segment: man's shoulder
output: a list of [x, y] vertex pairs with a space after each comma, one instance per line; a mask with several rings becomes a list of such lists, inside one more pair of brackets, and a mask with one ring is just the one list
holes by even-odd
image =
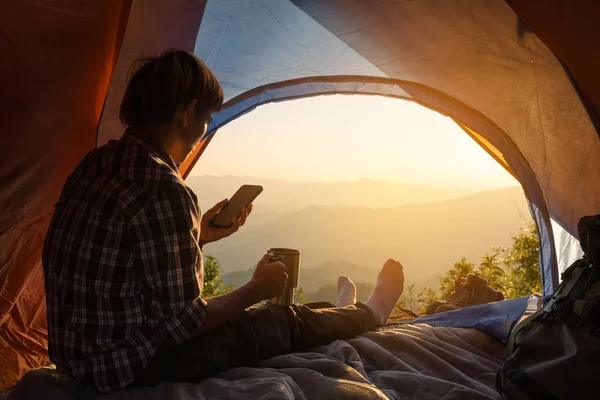
[[108, 205], [116, 212], [120, 209], [131, 218], [149, 202], [162, 195], [194, 198], [193, 194], [185, 184], [179, 173], [175, 170], [157, 154], [149, 149], [125, 138], [118, 140], [112, 140], [92, 151], [85, 157], [69, 178], [63, 190], [62, 199], [68, 202], [80, 202], [86, 199], [105, 210]]
[[147, 194], [151, 196], [155, 196], [161, 193], [181, 190], [185, 187], [185, 183], [179, 173], [172, 164], [172, 160], [165, 160], [165, 156], [163, 156], [141, 141], [137, 138], [125, 136], [121, 139], [119, 144], [127, 149], [121, 168], [121, 173], [144, 189]]
[[101, 173], [112, 175], [114, 179], [127, 180], [139, 187], [146, 195], [153, 197], [161, 193], [181, 189], [185, 184], [178, 171], [174, 170], [172, 166], [158, 154], [135, 138], [126, 135], [118, 140], [113, 140], [95, 150], [89, 156], [88, 164], [102, 166]]

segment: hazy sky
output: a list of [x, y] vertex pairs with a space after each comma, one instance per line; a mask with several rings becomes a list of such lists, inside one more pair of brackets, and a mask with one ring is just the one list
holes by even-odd
[[281, 179], [295, 181], [343, 181], [367, 178], [399, 182], [443, 186], [461, 185], [491, 188], [519, 185], [516, 181], [449, 118], [411, 102], [372, 96], [349, 96], [335, 95], [296, 100], [262, 106], [230, 123], [217, 133], [191, 173], [195, 175], [231, 175]]

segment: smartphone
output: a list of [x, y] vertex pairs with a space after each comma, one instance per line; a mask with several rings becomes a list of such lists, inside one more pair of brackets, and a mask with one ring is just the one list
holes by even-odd
[[263, 190], [263, 187], [258, 185], [242, 185], [221, 210], [209, 223], [212, 226], [220, 228], [230, 228], [233, 224], [233, 219], [240, 216], [244, 208], [253, 202]]

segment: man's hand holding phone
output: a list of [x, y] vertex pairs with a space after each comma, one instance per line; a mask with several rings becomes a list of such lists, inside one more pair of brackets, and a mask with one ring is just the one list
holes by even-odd
[[228, 202], [228, 199], [224, 199], [206, 212], [202, 217], [201, 222], [201, 229], [200, 242], [203, 246], [208, 243], [214, 242], [231, 235], [239, 230], [239, 228], [245, 224], [246, 220], [252, 211], [253, 204], [250, 204], [243, 208], [240, 217], [233, 217], [232, 224], [229, 228], [221, 228], [214, 226], [210, 223], [213, 219]]
[[263, 190], [262, 186], [256, 185], [242, 185], [232, 197], [230, 200], [225, 199], [206, 212], [202, 217], [201, 226], [201, 245], [219, 240], [232, 234], [238, 230], [245, 223], [248, 216], [252, 210], [252, 203]]

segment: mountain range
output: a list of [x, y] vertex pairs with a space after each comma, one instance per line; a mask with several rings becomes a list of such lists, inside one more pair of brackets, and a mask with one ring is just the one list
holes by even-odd
[[439, 277], [463, 257], [476, 263], [483, 254], [494, 254], [491, 246], [509, 246], [511, 238], [530, 217], [527, 204], [521, 188], [516, 187], [473, 193], [473, 189], [435, 188], [367, 180], [327, 184], [315, 183], [298, 183], [230, 177], [223, 178], [224, 185], [219, 187], [219, 179], [212, 177], [192, 177], [187, 180], [201, 200], [206, 196], [211, 204], [232, 193], [243, 183], [258, 183], [264, 186], [264, 191], [255, 203], [255, 208], [246, 225], [232, 237], [207, 245], [204, 252], [214, 255], [223, 266], [223, 279], [225, 283], [239, 285], [251, 275], [252, 268], [269, 247], [292, 247], [300, 250], [302, 268], [300, 285], [308, 293], [328, 284], [335, 284], [338, 275], [348, 275], [357, 282], [373, 282], [380, 267], [388, 258], [395, 258], [404, 264], [406, 284], [414, 283], [417, 287], [437, 286]]
[[438, 187], [390, 182], [370, 179], [361, 179], [356, 181], [328, 182], [296, 182], [248, 177], [227, 176], [219, 177], [206, 175], [202, 176], [189, 175], [185, 182], [198, 194], [201, 207], [205, 210], [225, 198], [231, 197], [240, 186], [244, 184], [263, 185], [264, 191], [255, 202], [259, 213], [261, 208], [266, 209], [270, 212], [285, 212], [296, 211], [309, 205], [324, 206], [338, 206], [376, 208], [396, 206], [454, 199], [481, 191], [480, 189], [467, 187]]

